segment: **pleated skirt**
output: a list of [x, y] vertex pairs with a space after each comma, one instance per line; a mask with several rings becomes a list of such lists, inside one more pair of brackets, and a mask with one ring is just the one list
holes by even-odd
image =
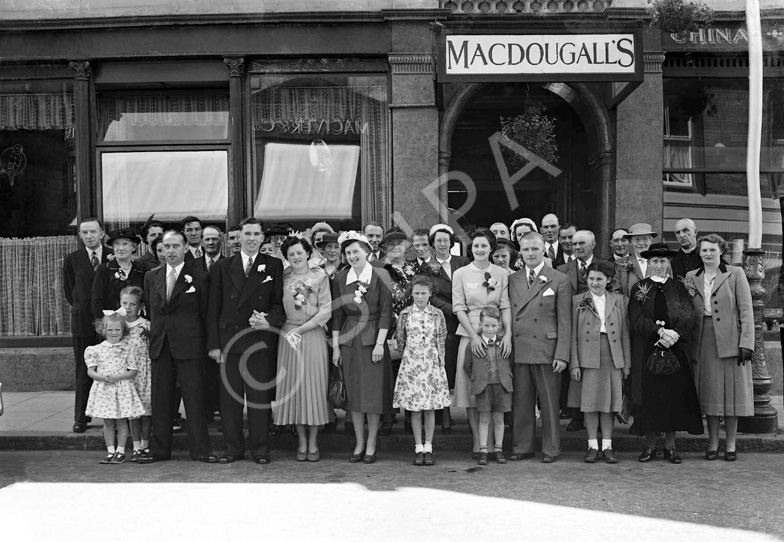
[[[600, 342], [600, 368], [581, 368], [581, 380], [582, 388], [580, 404], [580, 411], [585, 412], [615, 413], [620, 411], [623, 397], [622, 390], [623, 379], [622, 370], [616, 368], [613, 361], [609, 342], [606, 335], [602, 335]], [[570, 382], [570, 388], [574, 382]]]
[[299, 349], [294, 351], [284, 336], [298, 325], [286, 323], [283, 328], [278, 347], [278, 378], [276, 388], [276, 398], [272, 405], [274, 421], [276, 425], [300, 424], [309, 425], [322, 425], [328, 422], [328, 411], [327, 394], [329, 366], [328, 351], [324, 331], [320, 327], [302, 334], [302, 341]]
[[737, 356], [723, 358], [719, 357], [716, 344], [715, 330], [712, 317], [704, 317], [699, 359], [695, 367], [695, 381], [701, 409], [704, 415], [717, 416], [754, 416], [753, 392], [751, 363], [747, 362], [744, 366], [737, 366]]

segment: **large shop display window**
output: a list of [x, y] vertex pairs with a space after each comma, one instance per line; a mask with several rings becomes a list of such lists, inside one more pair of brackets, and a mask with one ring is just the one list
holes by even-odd
[[299, 229], [309, 226], [316, 221], [326, 220], [337, 228], [359, 228], [364, 219], [386, 220], [390, 198], [388, 163], [388, 121], [386, 76], [340, 76], [260, 75], [251, 77], [251, 98], [255, 166], [252, 192], [253, 214], [266, 220], [289, 222]]
[[167, 93], [107, 94], [98, 96], [100, 176], [100, 198], [102, 213], [107, 229], [118, 227], [139, 227], [152, 216], [165, 223], [175, 224], [188, 215], [198, 216], [205, 223], [225, 224], [228, 206], [229, 152], [229, 98], [227, 93]]
[[[749, 107], [747, 78], [664, 77], [663, 141], [664, 227], [666, 241], [675, 246], [674, 223], [682, 217], [693, 218], [701, 233], [716, 232], [730, 243], [731, 250], [728, 259], [735, 263], [741, 262], [744, 244], [748, 237], [748, 206], [746, 172], [746, 155]], [[767, 301], [769, 325], [775, 320], [784, 324], [784, 299], [778, 295], [780, 270], [782, 263], [782, 221], [780, 197], [784, 196], [784, 78], [766, 78], [764, 80], [762, 142], [760, 177], [763, 213], [763, 247], [766, 251], [766, 287], [770, 295]]]

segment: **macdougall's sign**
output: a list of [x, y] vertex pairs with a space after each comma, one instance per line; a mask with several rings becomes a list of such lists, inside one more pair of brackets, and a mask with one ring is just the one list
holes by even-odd
[[439, 67], [440, 74], [444, 80], [464, 81], [521, 80], [562, 80], [567, 81], [596, 80], [628, 81], [641, 79], [641, 40], [636, 32], [622, 33], [590, 34], [444, 34]]

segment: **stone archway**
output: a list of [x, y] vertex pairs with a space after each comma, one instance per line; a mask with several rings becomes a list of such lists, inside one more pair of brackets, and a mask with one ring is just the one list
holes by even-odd
[[[600, 189], [599, 199], [601, 216], [599, 231], [595, 231], [597, 244], [596, 253], [602, 254], [609, 249], [609, 240], [615, 225], [615, 134], [612, 119], [604, 103], [591, 84], [581, 83], [531, 83], [559, 96], [573, 108], [590, 136], [589, 171], [591, 179]], [[466, 105], [479, 90], [489, 83], [466, 83], [461, 85], [448, 101], [441, 119], [439, 130], [439, 177], [443, 180], [448, 173], [452, 155], [452, 136], [457, 122]], [[440, 194], [440, 201], [446, 201], [445, 194]]]

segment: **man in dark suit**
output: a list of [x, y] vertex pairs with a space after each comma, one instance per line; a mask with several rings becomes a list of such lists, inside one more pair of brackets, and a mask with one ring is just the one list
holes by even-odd
[[208, 345], [210, 357], [223, 364], [220, 399], [225, 451], [219, 462], [226, 464], [245, 457], [245, 442], [243, 428], [243, 403], [247, 399], [251, 457], [257, 464], [270, 463], [269, 416], [276, 363], [273, 345], [277, 343], [278, 336], [273, 330], [281, 327], [285, 319], [282, 297], [282, 264], [279, 259], [258, 253], [264, 239], [262, 222], [254, 218], [247, 218], [240, 222], [242, 249], [239, 255], [218, 261], [211, 269], [212, 282], [208, 312]]
[[510, 276], [509, 293], [513, 319], [514, 367], [514, 420], [512, 461], [533, 457], [536, 421], [534, 411], [538, 395], [542, 411], [542, 463], [552, 463], [560, 452], [559, 396], [560, 392], [560, 373], [566, 369], [569, 360], [571, 344], [571, 308], [572, 288], [567, 276], [544, 264], [544, 241], [541, 235], [530, 231], [522, 237], [521, 255], [525, 264], [523, 268]]
[[182, 231], [186, 235], [187, 244], [185, 256], [185, 260], [198, 259], [202, 257], [204, 253], [202, 246], [202, 232], [203, 232], [200, 219], [194, 216], [187, 216], [181, 221]]
[[[430, 300], [431, 304], [442, 311], [445, 317], [447, 329], [447, 337], [445, 347], [445, 366], [450, 389], [454, 389], [457, 359], [460, 337], [456, 335], [459, 323], [452, 309], [452, 278], [455, 271], [469, 263], [468, 257], [452, 255], [450, 250], [455, 243], [454, 229], [445, 224], [436, 224], [430, 228], [430, 243], [434, 250], [434, 257], [429, 265], [421, 266], [421, 272], [430, 276], [434, 283], [435, 291]], [[442, 428], [442, 434], [451, 434], [451, 419], [449, 407], [443, 409]]]
[[379, 224], [375, 222], [370, 222], [363, 228], [363, 233], [370, 243], [371, 245], [371, 253], [368, 257], [368, 262], [379, 261], [384, 259], [385, 254], [380, 245], [385, 233], [384, 228]]
[[66, 255], [63, 261], [63, 282], [66, 299], [71, 307], [71, 326], [72, 340], [75, 359], [75, 397], [73, 433], [83, 433], [91, 419], [85, 415], [85, 411], [92, 381], [88, 374], [84, 359], [84, 352], [87, 347], [101, 342], [96, 333], [91, 307], [91, 294], [95, 271], [101, 263], [107, 263], [112, 252], [101, 244], [104, 234], [102, 223], [97, 218], [84, 218], [79, 225], [79, 236], [84, 247]]
[[178, 381], [188, 420], [189, 451], [191, 460], [217, 464], [218, 459], [211, 453], [205, 410], [203, 371], [206, 347], [206, 332], [204, 318], [207, 310], [210, 278], [208, 274], [191, 263], [185, 262], [186, 238], [182, 232], [171, 230], [165, 233], [162, 240], [167, 264], [145, 275], [144, 289], [150, 320], [150, 342], [149, 351], [152, 362], [152, 436], [150, 453], [139, 459], [139, 463], [151, 463], [171, 459], [174, 406], [172, 398]]
[[[566, 274], [570, 281], [574, 295], [578, 295], [588, 291], [587, 276], [587, 268], [594, 262], [595, 235], [590, 230], [579, 230], [572, 236], [572, 245], [575, 259], [558, 267], [558, 271]], [[561, 418], [571, 417], [572, 418], [566, 429], [571, 432], [584, 429], [584, 416], [579, 406], [581, 397], [581, 382], [572, 380], [568, 371], [563, 371], [561, 378], [561, 395], [560, 400]]]
[[703, 264], [697, 248], [697, 228], [695, 222], [688, 218], [681, 218], [675, 225], [674, 233], [680, 245], [678, 252], [672, 259], [670, 263], [672, 275], [675, 279], [684, 278], [689, 271], [700, 268]]
[[[201, 269], [209, 272], [214, 264], [223, 258], [221, 251], [222, 245], [222, 231], [216, 226], [209, 225], [203, 228], [202, 242], [204, 251], [204, 255], [199, 259], [195, 259], [194, 262]], [[212, 421], [214, 417], [214, 413], [220, 410], [220, 366], [209, 358], [205, 366], [205, 395], [207, 407], [207, 420]]]
[[558, 240], [561, 226], [557, 216], [551, 213], [544, 216], [542, 219], [540, 230], [545, 242], [544, 255], [550, 259], [553, 268], [557, 269], [557, 267], [565, 263], [563, 248]]
[[153, 243], [156, 238], [161, 238], [164, 230], [164, 225], [159, 221], [152, 221], [142, 230], [142, 235], [144, 235], [148, 250], [137, 260], [146, 272], [161, 266], [157, 256], [154, 252]]
[[616, 263], [628, 260], [630, 252], [630, 241], [625, 236], [630, 232], [625, 228], [617, 228], [612, 234], [610, 242], [611, 243], [612, 253], [604, 260], [612, 263]]

